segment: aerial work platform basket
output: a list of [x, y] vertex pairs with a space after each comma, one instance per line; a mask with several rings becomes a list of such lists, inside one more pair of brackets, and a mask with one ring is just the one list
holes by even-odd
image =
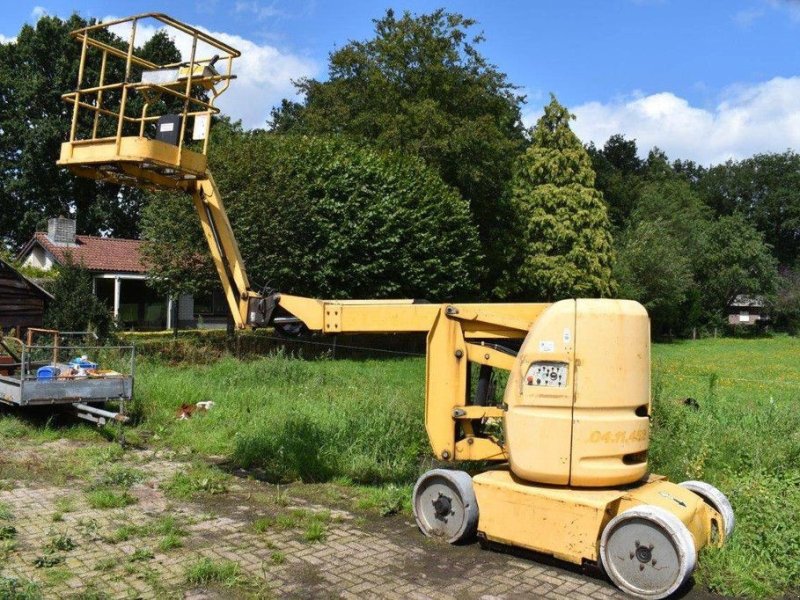
[[[228, 88], [233, 77], [232, 69], [233, 59], [241, 55], [237, 50], [204, 32], [159, 13], [147, 13], [118, 20], [94, 24], [71, 33], [82, 46], [77, 88], [61, 97], [73, 106], [70, 139], [62, 144], [58, 164], [81, 176], [123, 185], [164, 189], [186, 189], [188, 183], [205, 177], [207, 162], [206, 156], [212, 115], [220, 113], [216, 101]], [[181, 53], [181, 60], [162, 64], [156, 57], [165, 54], [163, 46], [152, 42], [154, 29], [158, 37], [171, 39]]]

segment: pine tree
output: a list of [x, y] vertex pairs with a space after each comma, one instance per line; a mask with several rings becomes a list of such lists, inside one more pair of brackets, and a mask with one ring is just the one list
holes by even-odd
[[601, 193], [594, 188], [595, 176], [589, 155], [569, 126], [569, 121], [575, 117], [553, 97], [532, 132], [532, 144], [517, 161], [512, 182], [512, 201], [519, 229], [518, 258], [516, 262], [516, 273], [508, 279], [504, 292], [526, 299], [551, 301], [571, 297], [585, 297], [610, 296], [615, 289], [611, 271], [613, 253], [609, 219]]

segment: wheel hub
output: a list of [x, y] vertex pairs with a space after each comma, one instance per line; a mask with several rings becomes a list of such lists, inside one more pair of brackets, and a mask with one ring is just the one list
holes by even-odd
[[635, 553], [635, 557], [642, 563], [647, 563], [651, 561], [652, 557], [652, 545], [648, 546], [639, 545], [637, 541]]
[[447, 521], [445, 520], [453, 513], [452, 508], [452, 499], [440, 492], [438, 497], [434, 500], [432, 502], [434, 509], [436, 519]]

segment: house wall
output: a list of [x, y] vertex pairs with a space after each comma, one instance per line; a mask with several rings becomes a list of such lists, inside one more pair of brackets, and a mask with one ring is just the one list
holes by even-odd
[[201, 329], [226, 329], [229, 316], [229, 309], [223, 292], [221, 286], [216, 286], [211, 292], [197, 297], [194, 302], [195, 326]]
[[178, 306], [178, 318], [179, 322], [194, 322], [194, 301], [193, 296], [186, 294], [181, 296], [180, 295]]
[[742, 309], [731, 308], [727, 318], [730, 325], [742, 325], [747, 326], [756, 324], [762, 317], [760, 307], [752, 307], [748, 308], [740, 308]]
[[56, 263], [54, 258], [52, 255], [39, 245], [35, 245], [24, 261], [22, 266], [29, 266], [45, 270], [49, 270], [53, 268]]

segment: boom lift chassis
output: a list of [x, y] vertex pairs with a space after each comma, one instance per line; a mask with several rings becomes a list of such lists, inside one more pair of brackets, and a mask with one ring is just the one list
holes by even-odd
[[[425, 425], [434, 456], [442, 461], [486, 461], [497, 465], [473, 477], [462, 471], [437, 468], [422, 475], [414, 489], [413, 508], [421, 532], [456, 544], [478, 534], [487, 540], [523, 547], [575, 563], [601, 566], [618, 587], [637, 598], [665, 598], [681, 587], [694, 570], [699, 549], [723, 543], [733, 532], [734, 516], [727, 498], [707, 483], [691, 481], [676, 485], [648, 472], [650, 381], [649, 320], [641, 305], [625, 300], [566, 300], [552, 304], [429, 304], [406, 300], [320, 300], [273, 292], [262, 294], [252, 289], [221, 196], [206, 162], [210, 117], [220, 111], [214, 104], [233, 79], [232, 62], [240, 52], [205, 33], [157, 12], [81, 28], [72, 34], [82, 46], [77, 89], [62, 97], [73, 106], [72, 127], [58, 163], [81, 176], [144, 188], [179, 191], [192, 198], [237, 328], [258, 327], [294, 321], [323, 334], [422, 332], [427, 334]], [[186, 63], [159, 66], [137, 55], [136, 27], [147, 20], [191, 40], [191, 52]], [[107, 43], [97, 34], [111, 26], [130, 29], [126, 47]], [[152, 115], [161, 97], [176, 99], [183, 109], [176, 116]], [[510, 373], [502, 403], [494, 400], [492, 372], [498, 370]], [[85, 63], [93, 54], [101, 59], [99, 82], [84, 82]], [[124, 81], [106, 82], [106, 63], [111, 60], [124, 61]], [[194, 119], [194, 141], [187, 141], [189, 119]], [[471, 366], [479, 369], [478, 384], [472, 387]], [[138, 94], [145, 100], [140, 110], [130, 100]], [[199, 58], [202, 48], [215, 56]]]

